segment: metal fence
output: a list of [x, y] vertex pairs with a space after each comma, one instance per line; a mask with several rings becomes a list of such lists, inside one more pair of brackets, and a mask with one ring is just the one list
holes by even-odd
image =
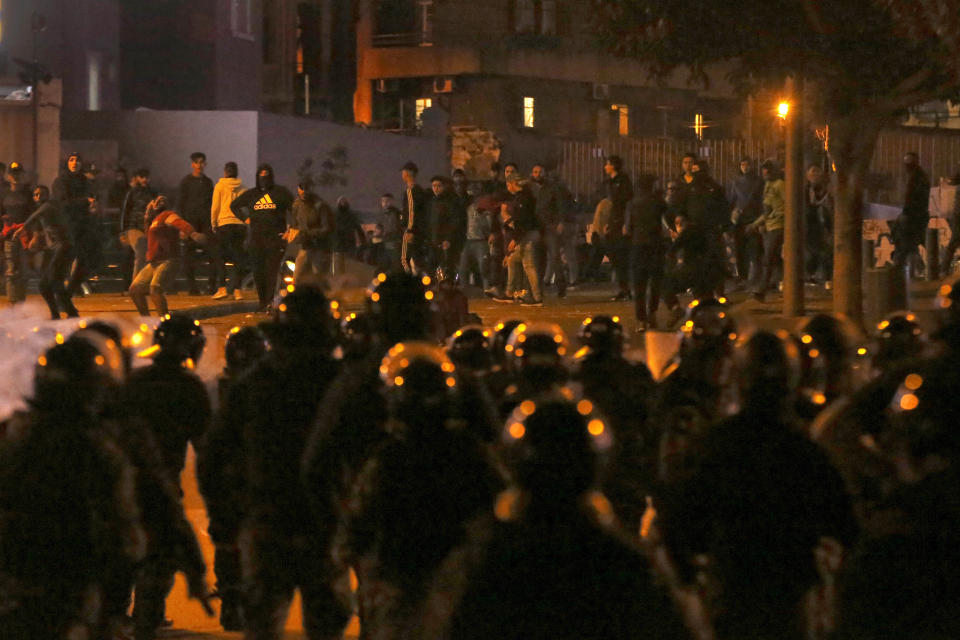
[[776, 143], [771, 141], [755, 140], [710, 140], [699, 143], [681, 140], [620, 138], [603, 143], [564, 141], [561, 145], [560, 162], [557, 170], [560, 178], [580, 203], [587, 207], [592, 206], [601, 193], [604, 176], [603, 169], [604, 159], [609, 155], [618, 155], [623, 159], [624, 169], [634, 180], [641, 174], [652, 174], [658, 176], [664, 185], [667, 179], [679, 176], [683, 156], [690, 152], [708, 161], [710, 174], [722, 184], [726, 184], [738, 174], [740, 161], [744, 156], [760, 160], [775, 155]]
[[[691, 152], [709, 161], [711, 175], [724, 186], [738, 174], [740, 158], [747, 156], [759, 161], [778, 155], [778, 142], [774, 140], [707, 140], [700, 142], [685, 140], [624, 138], [595, 142], [563, 141], [560, 146], [560, 162], [557, 170], [560, 177], [583, 206], [592, 207], [602, 192], [604, 157], [615, 154], [623, 158], [625, 170], [634, 179], [642, 173], [657, 175], [662, 182], [679, 175], [683, 154]], [[949, 179], [960, 173], [960, 131], [940, 129], [899, 129], [884, 131], [879, 137], [871, 164], [866, 196], [867, 201], [883, 204], [899, 204], [898, 184], [903, 172], [902, 161], [905, 152], [914, 151], [918, 153], [920, 164], [928, 173], [934, 186], [938, 186], [941, 179]]]
[[898, 184], [903, 172], [903, 156], [907, 151], [917, 152], [920, 165], [928, 174], [934, 187], [939, 186], [941, 179], [953, 179], [960, 171], [960, 131], [941, 129], [923, 130], [905, 129], [884, 132], [880, 135], [871, 163], [867, 199], [872, 202], [887, 204], [902, 204], [901, 195], [898, 191]]

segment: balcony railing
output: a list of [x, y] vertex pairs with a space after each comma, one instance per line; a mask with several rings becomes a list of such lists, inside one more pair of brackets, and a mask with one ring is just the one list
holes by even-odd
[[[417, 5], [417, 29], [398, 33], [383, 33], [374, 35], [372, 41], [373, 47], [398, 47], [421, 46], [433, 46], [433, 0], [418, 0]], [[389, 28], [389, 25], [380, 25], [381, 28]]]

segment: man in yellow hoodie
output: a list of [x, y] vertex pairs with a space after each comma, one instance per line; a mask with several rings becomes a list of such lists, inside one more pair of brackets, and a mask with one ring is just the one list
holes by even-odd
[[[231, 211], [230, 205], [243, 191], [242, 181], [238, 177], [238, 163], [230, 161], [225, 164], [223, 176], [214, 187], [211, 209], [211, 227], [216, 236], [219, 253], [217, 264], [217, 280], [224, 283], [213, 296], [214, 299], [224, 299], [231, 295], [237, 300], [241, 300], [242, 265], [245, 261], [243, 247], [247, 233], [247, 225]], [[232, 271], [230, 279], [226, 278], [226, 262], [232, 264]]]

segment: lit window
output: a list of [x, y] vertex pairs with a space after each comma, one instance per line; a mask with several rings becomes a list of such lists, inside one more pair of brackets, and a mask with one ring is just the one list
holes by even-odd
[[418, 128], [421, 126], [422, 122], [421, 118], [424, 111], [427, 109], [432, 107], [432, 98], [421, 98], [415, 100], [415, 116], [416, 124]]
[[252, 24], [252, 0], [231, 0], [231, 30], [234, 37], [252, 40], [254, 39]]
[[629, 110], [628, 105], [622, 104], [613, 104], [610, 108], [618, 113], [618, 135], [625, 136], [629, 135]]
[[529, 128], [533, 128], [535, 122], [534, 118], [535, 110], [535, 101], [533, 97], [524, 97], [523, 102], [523, 126]]

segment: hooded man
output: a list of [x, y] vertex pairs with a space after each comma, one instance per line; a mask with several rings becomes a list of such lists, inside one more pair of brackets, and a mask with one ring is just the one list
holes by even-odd
[[[243, 246], [247, 233], [247, 228], [243, 221], [234, 214], [229, 205], [243, 192], [242, 182], [238, 177], [238, 163], [230, 161], [224, 165], [224, 174], [214, 187], [210, 212], [210, 222], [219, 250], [217, 258], [217, 282], [223, 284], [212, 297], [219, 300], [232, 294], [236, 300], [242, 299], [241, 286], [241, 265], [244, 259]], [[226, 261], [232, 264], [232, 276], [228, 282], [226, 275]]]
[[256, 186], [246, 191], [230, 204], [231, 211], [240, 219], [245, 221], [250, 227], [249, 246], [250, 258], [261, 310], [268, 311], [276, 287], [277, 277], [284, 249], [284, 242], [282, 237], [286, 230], [286, 220], [294, 199], [291, 193], [284, 187], [275, 184], [273, 167], [268, 164], [262, 164], [258, 167]]

